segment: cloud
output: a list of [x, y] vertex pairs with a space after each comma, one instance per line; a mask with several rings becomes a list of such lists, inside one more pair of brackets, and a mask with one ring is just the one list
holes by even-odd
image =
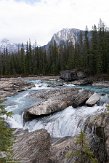
[[90, 30], [92, 25], [98, 23], [99, 18], [103, 19], [107, 26], [108, 25], [109, 25], [108, 21], [109, 17], [109, 4], [108, 0], [105, 0], [105, 4], [103, 0], [81, 0], [28, 0], [0, 0], [0, 39], [5, 38], [7, 38], [14, 42], [26, 42], [29, 38], [33, 41], [37, 41], [40, 45], [46, 44], [51, 38], [54, 33], [63, 28], [75, 28], [84, 29], [87, 24]]
[[33, 4], [41, 1], [39, 0], [14, 0], [17, 2], [24, 2], [28, 4]]

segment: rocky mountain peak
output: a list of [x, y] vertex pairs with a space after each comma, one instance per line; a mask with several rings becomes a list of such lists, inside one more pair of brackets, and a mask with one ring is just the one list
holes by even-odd
[[72, 44], [75, 45], [75, 42], [78, 41], [78, 36], [79, 38], [80, 32], [81, 30], [73, 28], [64, 28], [58, 32], [54, 34], [51, 40], [51, 42], [54, 42], [55, 41], [58, 46], [61, 42], [66, 42], [66, 41], [74, 43]]

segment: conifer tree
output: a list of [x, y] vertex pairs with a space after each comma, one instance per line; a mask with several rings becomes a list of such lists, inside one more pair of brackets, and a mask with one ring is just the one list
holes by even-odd
[[83, 59], [83, 64], [85, 69], [87, 69], [89, 65], [89, 42], [88, 33], [89, 35], [88, 31], [88, 27], [86, 26], [85, 32], [84, 43], [83, 48], [84, 48], [83, 52], [84, 52], [83, 56], [84, 54]]
[[80, 133], [76, 138], [76, 140], [77, 150], [73, 152], [69, 152], [67, 153], [67, 157], [71, 158], [75, 158], [75, 163], [98, 163], [98, 161], [95, 157], [93, 153], [90, 148], [89, 143], [84, 132], [82, 130]]

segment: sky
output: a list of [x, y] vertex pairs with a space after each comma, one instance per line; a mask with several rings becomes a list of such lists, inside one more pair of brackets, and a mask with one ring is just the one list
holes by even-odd
[[74, 28], [81, 29], [85, 30], [86, 24], [90, 30], [94, 24], [98, 24], [100, 17], [109, 28], [109, 0], [0, 0], [0, 40], [1, 40], [5, 38], [9, 39], [11, 42], [20, 43], [24, 42], [25, 43], [30, 38], [31, 42], [35, 42], [36, 41], [38, 45], [45, 45], [51, 38], [53, 34], [64, 28]]

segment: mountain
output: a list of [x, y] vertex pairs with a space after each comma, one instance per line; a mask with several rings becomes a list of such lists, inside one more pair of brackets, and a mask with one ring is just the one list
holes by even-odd
[[7, 39], [2, 39], [0, 42], [0, 52], [3, 52], [5, 48], [6, 49], [9, 51], [7, 52], [14, 52], [18, 51], [19, 44], [12, 43]]
[[[54, 44], [54, 40], [55, 41], [57, 45], [62, 45], [67, 43], [65, 42], [71, 42], [74, 46], [76, 42], [79, 42], [80, 34], [81, 31], [83, 38], [84, 41], [85, 31], [79, 29], [71, 28], [65, 28], [61, 30], [54, 34], [51, 39], [48, 43], [47, 45], [41, 47], [47, 50], [49, 47], [49, 45]], [[5, 51], [3, 50], [7, 48], [8, 52], [17, 52], [19, 47], [20, 50], [22, 45], [21, 44], [11, 43], [8, 39], [4, 39], [0, 41], [0, 52], [1, 52]], [[91, 38], [91, 32], [88, 32], [88, 37]], [[24, 45], [24, 49], [26, 50], [26, 45]], [[36, 45], [32, 45], [32, 48], [36, 47], [34, 46]]]
[[[5, 52], [3, 51], [7, 49], [8, 52], [13, 53], [11, 52], [15, 53], [13, 52], [18, 52], [18, 48], [20, 50], [22, 48], [22, 44], [20, 42], [19, 44], [10, 42], [9, 40], [5, 38], [6, 39], [2, 39], [0, 42], [0, 52]], [[26, 50], [26, 44], [23, 44], [24, 50]], [[31, 46], [33, 49], [35, 46], [33, 43]], [[37, 46], [39, 45], [36, 45], [36, 47]]]
[[68, 42], [72, 42], [73, 45], [75, 45], [75, 44], [79, 39], [80, 33], [81, 31], [84, 37], [84, 31], [77, 29], [73, 28], [69, 29], [71, 28], [67, 29], [69, 28], [65, 28], [63, 29], [58, 32], [54, 34], [50, 42], [48, 43], [51, 44], [55, 41], [57, 45], [64, 44], [62, 43]]

